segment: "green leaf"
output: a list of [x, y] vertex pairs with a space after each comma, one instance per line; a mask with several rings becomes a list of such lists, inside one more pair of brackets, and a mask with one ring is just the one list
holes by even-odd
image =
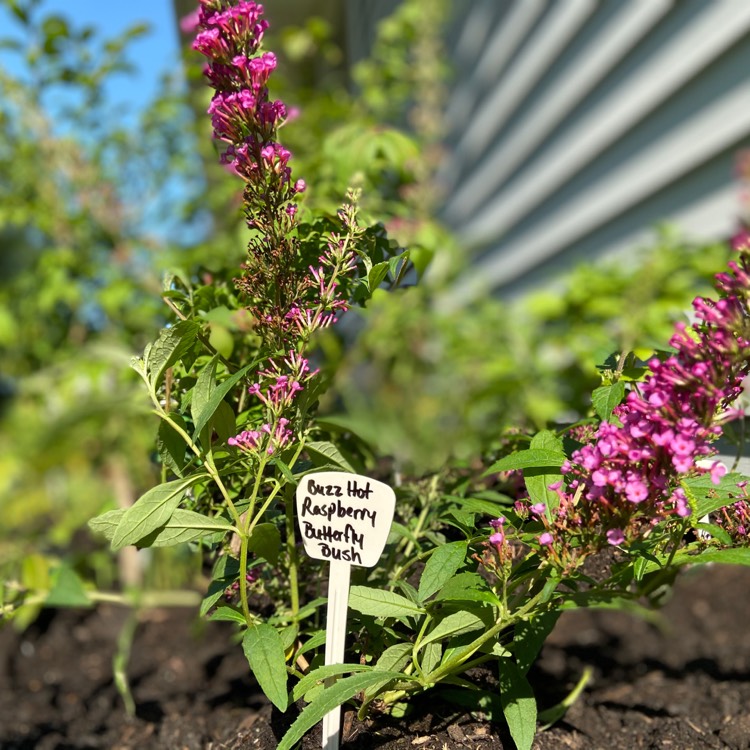
[[207, 424], [214, 414], [225, 397], [238, 382], [246, 375], [249, 370], [257, 365], [257, 361], [254, 361], [239, 370], [225, 380], [212, 391], [210, 396], [198, 411], [194, 420], [194, 438], [196, 438]]
[[460, 541], [447, 544], [437, 548], [429, 558], [421, 575], [418, 592], [418, 599], [421, 603], [438, 591], [454, 576], [465, 560], [468, 544]]
[[[393, 534], [393, 539], [397, 539], [400, 537], [404, 538], [411, 542], [418, 549], [420, 548], [419, 541], [414, 535], [411, 530], [396, 521], [394, 521], [391, 526], [390, 534]], [[390, 538], [389, 543], [392, 541]]]
[[297, 480], [294, 476], [289, 466], [277, 456], [272, 459], [269, 464], [277, 467], [287, 482], [293, 486], [297, 486]]
[[545, 640], [552, 630], [559, 617], [559, 611], [553, 611], [539, 614], [519, 623], [516, 627], [513, 642], [511, 647], [516, 659], [518, 668], [522, 674], [526, 674], [538, 655]]
[[125, 509], [115, 509], [95, 517], [88, 521], [89, 528], [94, 532], [103, 535], [109, 541], [111, 541], [122, 517], [125, 513]]
[[405, 250], [404, 252], [389, 259], [388, 263], [390, 272], [396, 281], [398, 281], [399, 274], [401, 274], [405, 265], [410, 261], [411, 250]]
[[408, 642], [403, 642], [391, 646], [383, 651], [373, 668], [376, 670], [400, 672], [410, 659], [413, 648], [412, 644]]
[[237, 623], [244, 626], [246, 625], [246, 620], [242, 612], [234, 608], [227, 605], [220, 605], [210, 614], [209, 619], [213, 621], [228, 621]]
[[276, 629], [266, 623], [249, 627], [243, 638], [243, 649], [255, 677], [266, 696], [280, 711], [285, 712], [288, 705], [287, 675], [284, 651], [281, 639]]
[[55, 15], [48, 15], [42, 22], [42, 29], [44, 34], [47, 38], [44, 42], [48, 42], [59, 37], [65, 38], [70, 35], [70, 31], [67, 20], [63, 16]]
[[[186, 443], [184, 439], [172, 426], [167, 420], [160, 420], [157, 437], [157, 448], [164, 464], [177, 475], [181, 477], [184, 468], [187, 462], [186, 457]], [[181, 415], [173, 412], [169, 414], [170, 419], [184, 430], [185, 424]]]
[[[563, 611], [579, 608], [596, 609], [609, 609], [628, 613], [657, 625], [661, 624], [661, 616], [651, 608], [643, 605], [632, 599], [628, 599], [618, 595], [614, 592], [582, 591], [584, 592], [564, 593], [564, 599], [556, 606]], [[673, 568], [674, 575], [678, 572]]]
[[537, 707], [535, 698], [531, 687], [523, 674], [511, 659], [500, 659], [498, 662], [500, 697], [503, 710], [510, 732], [518, 750], [531, 750], [532, 745], [536, 732]]
[[498, 604], [500, 599], [491, 591], [487, 582], [478, 574], [471, 572], [464, 572], [453, 576], [437, 593], [434, 601], [477, 601]]
[[508, 502], [504, 505], [493, 501], [475, 497], [463, 498], [452, 496], [446, 498], [458, 504], [462, 510], [490, 516], [496, 518], [501, 517], [509, 505], [512, 505], [512, 500], [507, 498]]
[[21, 21], [24, 25], [28, 24], [29, 20], [28, 14], [26, 8], [19, 4], [18, 0], [10, 0], [9, 5], [10, 9], [20, 22]]
[[204, 617], [210, 610], [224, 596], [226, 589], [239, 577], [239, 561], [229, 555], [222, 555], [216, 561], [213, 567], [212, 574], [212, 579], [209, 585], [207, 594], [202, 601], [199, 611], [199, 616]]
[[294, 645], [299, 634], [299, 626], [295, 622], [281, 629], [279, 633], [285, 653]]
[[424, 674], [429, 675], [440, 663], [442, 655], [442, 644], [437, 641], [429, 643], [421, 649], [421, 667]]
[[[556, 469], [528, 467], [523, 470], [525, 483], [531, 500], [535, 503], [545, 503], [547, 517], [551, 520], [553, 511], [559, 506], [559, 495], [554, 491], [549, 489], [549, 485], [559, 480], [560, 470]], [[531, 450], [540, 450], [563, 454], [562, 442], [552, 431], [541, 431], [531, 440]]]
[[466, 610], [462, 610], [448, 615], [442, 618], [438, 623], [433, 630], [428, 633], [424, 638], [421, 645], [425, 645], [431, 642], [466, 633], [485, 627], [486, 624], [483, 618], [473, 612]]
[[349, 607], [363, 614], [378, 617], [402, 617], [423, 614], [425, 610], [405, 597], [383, 589], [376, 589], [363, 586], [351, 586], [349, 600]]
[[744, 475], [735, 472], [722, 476], [718, 485], [713, 483], [709, 474], [705, 474], [688, 479], [684, 479], [681, 483], [688, 496], [696, 502], [695, 515], [696, 520], [731, 503], [737, 496], [741, 494], [737, 484], [748, 479]]
[[619, 380], [611, 385], [603, 386], [595, 389], [592, 393], [592, 404], [596, 413], [602, 421], [609, 421], [612, 415], [613, 409], [622, 402], [625, 394], [625, 386], [623, 381]]
[[263, 523], [255, 526], [250, 537], [248, 545], [248, 550], [253, 552], [256, 556], [264, 558], [273, 565], [277, 564], [281, 547], [281, 539], [279, 531], [275, 525], [271, 523]]
[[306, 707], [284, 736], [278, 746], [277, 750], [291, 750], [298, 741], [330, 711], [339, 706], [360, 692], [368, 689], [379, 683], [384, 685], [395, 679], [405, 679], [403, 674], [378, 671], [371, 671], [361, 674], [355, 674], [339, 680], [333, 685], [322, 691], [318, 698]]
[[513, 453], [501, 459], [492, 465], [484, 472], [483, 476], [506, 471], [532, 468], [554, 468], [559, 469], [566, 459], [564, 453], [552, 450], [530, 448]]
[[323, 607], [327, 602], [327, 597], [319, 597], [303, 605], [300, 609], [297, 615], [297, 620], [301, 621], [313, 615], [317, 609]]
[[440, 695], [450, 703], [454, 703], [467, 708], [473, 714], [479, 712], [485, 715], [485, 717], [494, 722], [500, 722], [502, 713], [502, 706], [499, 695], [483, 690], [453, 689], [440, 690]]
[[218, 355], [215, 355], [201, 370], [199, 374], [193, 390], [190, 406], [191, 414], [194, 424], [200, 412], [204, 409], [216, 387], [216, 373], [218, 361]]
[[304, 654], [319, 647], [320, 646], [325, 644], [326, 640], [326, 634], [325, 630], [320, 630], [310, 634], [310, 636], [295, 654], [295, 658], [300, 655]]
[[[225, 401], [221, 401], [209, 422], [208, 427], [214, 431], [219, 445], [225, 445], [229, 438], [236, 434], [236, 418], [233, 408]], [[213, 436], [208, 435], [205, 439], [209, 444]]]
[[334, 469], [350, 473], [356, 473], [354, 469], [340, 451], [337, 446], [330, 442], [326, 441], [309, 442], [305, 445], [305, 449], [309, 456], [311, 461], [319, 467], [330, 467]]
[[750, 566], [750, 548], [746, 547], [740, 548], [732, 548], [717, 550], [709, 549], [698, 555], [675, 555], [675, 561], [679, 564], [693, 563], [696, 564], [715, 563]]
[[311, 690], [316, 684], [334, 677], [339, 677], [344, 674], [348, 673], [369, 672], [373, 670], [372, 666], [364, 664], [333, 664], [331, 665], [325, 665], [315, 668], [299, 680], [292, 690], [292, 700], [297, 701]]
[[[675, 568], [685, 565], [699, 565], [709, 563], [714, 563], [750, 566], [750, 548], [746, 547], [739, 548], [717, 549], [712, 548], [706, 549], [696, 554], [694, 546], [678, 551], [671, 560], [671, 567]], [[649, 561], [643, 570], [643, 575], [664, 569], [667, 560], [663, 559], [658, 562]]]
[[52, 586], [45, 600], [45, 605], [51, 607], [86, 607], [91, 606], [92, 602], [87, 594], [82, 581], [72, 568], [64, 565], [52, 572]]
[[185, 320], [163, 330], [145, 355], [145, 366], [149, 376], [152, 389], [157, 390], [167, 369], [172, 366], [193, 347], [201, 327], [197, 322]]
[[389, 262], [385, 261], [385, 262], [378, 263], [372, 266], [367, 276], [367, 288], [369, 292], [371, 292], [378, 288], [386, 277], [389, 271]]
[[476, 528], [476, 513], [463, 510], [456, 508], [452, 508], [440, 517], [447, 524], [460, 530], [469, 537], [473, 536]]
[[129, 363], [130, 367], [137, 373], [148, 383], [148, 378], [146, 370], [145, 360], [150, 350], [150, 343], [144, 351], [144, 357], [132, 357]]
[[404, 595], [411, 601], [418, 604], [418, 597], [417, 590], [407, 581], [399, 580], [395, 581], [395, 585], [400, 591]]
[[695, 527], [697, 530], [705, 532], [718, 541], [721, 545], [732, 546], [732, 539], [730, 534], [724, 529], [718, 525], [706, 523], [697, 523]]
[[154, 531], [165, 525], [169, 520], [190, 486], [205, 477], [201, 475], [196, 475], [185, 479], [181, 479], [159, 485], [151, 489], [138, 499], [131, 507], [127, 509], [120, 519], [111, 542], [112, 549], [116, 551], [130, 544], [135, 544]]
[[[410, 642], [402, 642], [389, 647], [380, 656], [373, 668], [375, 670], [392, 672], [401, 674], [404, 668], [411, 658], [413, 646]], [[364, 702], [368, 702], [373, 699], [382, 686], [376, 683], [369, 690], [365, 691], [363, 698]]]
[[166, 547], [198, 540], [208, 534], [233, 531], [234, 527], [224, 518], [207, 516], [190, 510], [177, 508], [165, 525], [157, 529], [141, 541], [141, 546], [156, 547]]
[[548, 451], [552, 453], [564, 455], [562, 440], [553, 432], [549, 430], [540, 430], [532, 439], [530, 445], [530, 450], [539, 450]]

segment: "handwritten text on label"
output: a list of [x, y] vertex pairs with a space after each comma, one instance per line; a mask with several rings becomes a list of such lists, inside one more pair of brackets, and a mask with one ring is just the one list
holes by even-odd
[[297, 510], [300, 529], [307, 554], [315, 559], [342, 560], [367, 567], [374, 565], [381, 554], [391, 525], [395, 502], [393, 491], [387, 485], [366, 477], [338, 472], [322, 472], [304, 477], [297, 489]]

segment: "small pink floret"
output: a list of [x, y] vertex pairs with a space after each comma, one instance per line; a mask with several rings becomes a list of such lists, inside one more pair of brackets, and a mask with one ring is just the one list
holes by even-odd
[[606, 534], [607, 540], [610, 545], [614, 546], [622, 544], [625, 540], [625, 537], [621, 529], [610, 529]]

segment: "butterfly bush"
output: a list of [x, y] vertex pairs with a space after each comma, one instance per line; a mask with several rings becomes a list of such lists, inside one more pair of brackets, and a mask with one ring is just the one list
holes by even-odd
[[284, 102], [269, 98], [268, 81], [277, 64], [275, 54], [260, 50], [268, 23], [263, 17], [263, 5], [253, 2], [228, 3], [223, 0], [202, 0], [196, 19], [198, 32], [192, 47], [209, 58], [204, 74], [215, 91], [209, 107], [215, 140], [223, 145], [221, 161], [244, 181], [244, 207], [247, 226], [252, 232], [245, 264], [236, 282], [253, 317], [255, 333], [261, 337], [268, 351], [285, 353], [269, 358], [249, 391], [264, 407], [267, 421], [258, 429], [248, 429], [229, 439], [229, 444], [248, 454], [271, 454], [293, 442], [294, 398], [305, 389], [317, 371], [312, 370], [303, 352], [313, 333], [334, 323], [348, 307], [345, 280], [357, 270], [357, 255], [352, 246], [362, 231], [356, 222], [356, 196], [338, 212], [345, 234], [331, 233], [322, 254], [305, 261], [298, 236], [298, 198], [308, 187], [303, 179], [292, 179], [291, 152], [279, 142], [279, 131], [288, 116]]
[[[641, 539], [663, 520], [686, 518], [694, 511], [680, 480], [690, 475], [707, 474], [715, 485], [727, 471], [723, 464], [711, 458], [716, 452], [712, 444], [721, 434], [724, 423], [744, 413], [733, 406], [742, 391], [742, 384], [750, 369], [750, 248], [746, 238], [735, 241], [740, 259], [729, 263], [729, 270], [716, 276], [718, 299], [696, 298], [693, 303], [695, 323], [679, 323], [670, 342], [673, 352], [665, 358], [655, 357], [648, 362], [649, 373], [643, 382], [635, 383], [623, 402], [615, 408], [611, 419], [601, 422], [595, 431], [580, 427], [573, 435], [584, 443], [561, 465], [562, 479], [548, 487], [559, 497], [555, 508], [539, 502], [522, 509], [525, 514], [541, 522], [544, 528], [536, 540], [549, 557], [567, 566], [606, 545], [616, 546]], [[745, 535], [748, 528], [748, 506], [744, 499], [722, 510], [721, 521], [735, 537]]]
[[[242, 183], [244, 212], [249, 233], [247, 255], [235, 283], [252, 325], [236, 362], [230, 362], [205, 341], [204, 310], [187, 299], [181, 321], [167, 328], [134, 364], [148, 386], [154, 409], [165, 424], [160, 434], [163, 480], [128, 509], [113, 510], [94, 521], [116, 548], [198, 542], [213, 560], [212, 579], [200, 610], [244, 628], [243, 650], [262, 690], [282, 713], [302, 696], [310, 699], [278, 746], [290, 750], [312, 726], [345, 699], [360, 700], [362, 716], [371, 704], [381, 711], [443, 683], [470, 690], [468, 701], [503, 713], [518, 747], [529, 750], [536, 728], [537, 710], [525, 674], [560, 612], [572, 605], [627, 603], [657, 593], [681, 565], [717, 560], [750, 562], [750, 550], [716, 548], [748, 543], [750, 500], [746, 488], [717, 461], [714, 446], [726, 422], [740, 414], [735, 404], [750, 366], [750, 251], [746, 234], [736, 237], [739, 258], [717, 280], [719, 298], [694, 300], [695, 322], [678, 326], [671, 341], [672, 353], [649, 360], [645, 378], [624, 389], [621, 369], [612, 373], [601, 424], [589, 420], [567, 431], [568, 443], [548, 429], [533, 437], [529, 449], [505, 455], [478, 478], [474, 462], [448, 465], [429, 477], [400, 476], [399, 508], [387, 555], [350, 590], [347, 615], [355, 663], [319, 667], [320, 626], [318, 605], [319, 567], [299, 559], [293, 497], [298, 478], [341, 459], [348, 445], [353, 461], [380, 473], [389, 472], [390, 462], [347, 433], [334, 441], [307, 442], [309, 436], [328, 429], [307, 419], [320, 379], [309, 354], [312, 336], [336, 322], [352, 301], [365, 302], [389, 276], [396, 287], [407, 267], [408, 250], [394, 258], [392, 245], [378, 229], [359, 228], [355, 192], [338, 214], [340, 226], [305, 219], [304, 197], [312, 189], [292, 171], [293, 156], [279, 136], [290, 117], [286, 104], [271, 97], [268, 84], [276, 68], [276, 56], [262, 48], [267, 25], [260, 3], [204, 0], [183, 26], [196, 32], [194, 48], [206, 57], [205, 77], [214, 91], [208, 111], [222, 162]], [[492, 660], [501, 690], [488, 693], [470, 682], [474, 668]], [[686, 529], [710, 512], [712, 539], [686, 538]], [[579, 565], [591, 554], [620, 547], [594, 574]], [[529, 496], [515, 503], [492, 488], [500, 472], [509, 472], [510, 492]], [[245, 376], [252, 382], [240, 398], [234, 390]], [[177, 413], [170, 394], [179, 394]], [[520, 444], [519, 431], [507, 438]], [[288, 679], [300, 680], [289, 692]]]

